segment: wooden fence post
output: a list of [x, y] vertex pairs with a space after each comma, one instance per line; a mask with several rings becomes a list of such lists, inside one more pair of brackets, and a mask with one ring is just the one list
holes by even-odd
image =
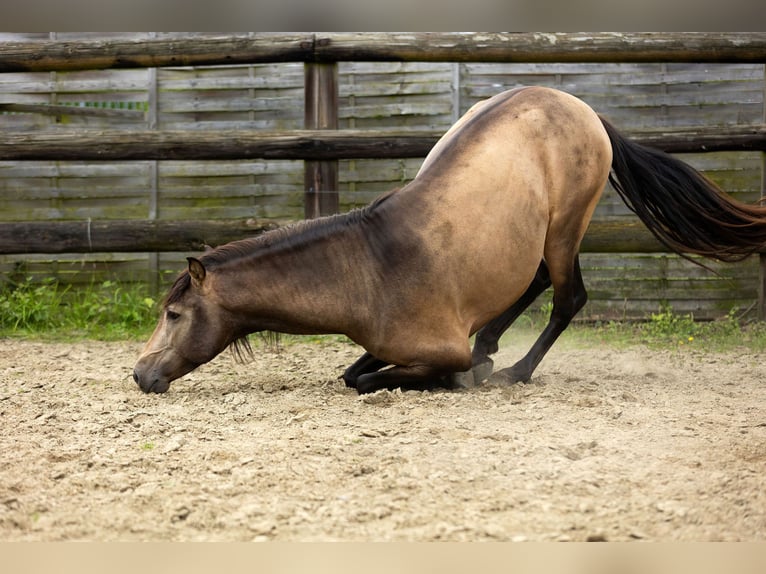
[[[148, 83], [147, 90], [148, 107], [146, 117], [148, 130], [159, 130], [159, 84], [157, 68], [149, 68], [147, 79]], [[148, 166], [149, 170], [149, 194], [148, 219], [152, 221], [159, 219], [159, 175], [158, 160], [149, 160]], [[149, 286], [151, 294], [158, 296], [160, 292], [160, 255], [156, 252], [151, 252], [146, 255], [149, 268]], [[150, 37], [156, 37], [156, 33], [151, 33]]]
[[[305, 104], [304, 127], [308, 129], [338, 129], [338, 70], [337, 63], [320, 63], [312, 62], [305, 64]], [[338, 213], [339, 209], [338, 184], [338, 160], [317, 161], [313, 160], [304, 160], [304, 211], [306, 219]]]
[[[758, 320], [762, 321], [766, 320], [766, 254], [762, 252], [759, 256], [760, 262], [758, 291], [757, 314]], [[761, 199], [766, 201], [766, 151], [761, 151]], [[764, 78], [762, 108], [762, 115], [763, 123], [766, 124], [766, 63], [764, 63]]]

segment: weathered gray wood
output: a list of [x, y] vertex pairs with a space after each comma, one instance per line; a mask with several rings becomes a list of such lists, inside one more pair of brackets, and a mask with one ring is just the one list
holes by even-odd
[[655, 253], [668, 252], [669, 250], [651, 234], [643, 224], [638, 221], [592, 221], [584, 238], [581, 247], [581, 252], [610, 253]]
[[[0, 142], [0, 160], [78, 160], [103, 161], [107, 160], [228, 159], [300, 159], [323, 160], [361, 158], [393, 158], [424, 157], [442, 134], [431, 132], [377, 132], [369, 130], [294, 130], [289, 132], [213, 131], [89, 130], [26, 133], [6, 132]], [[766, 150], [766, 125], [705, 127], [645, 132], [625, 132], [636, 141], [671, 152]]]
[[746, 150], [751, 151], [766, 150], [766, 124], [755, 126], [717, 127], [695, 128], [678, 128], [671, 130], [663, 130], [649, 131], [633, 134], [634, 139], [642, 144], [660, 149], [670, 153], [728, 151]]
[[242, 238], [259, 234], [279, 226], [275, 221], [241, 220], [173, 221], [150, 220], [109, 220], [105, 221], [48, 221], [0, 223], [0, 254], [27, 253], [155, 252], [174, 251], [202, 251], [205, 245], [215, 246]]
[[303, 159], [324, 160], [367, 157], [424, 157], [437, 140], [440, 134], [385, 133], [377, 134], [361, 130], [330, 131], [326, 130], [295, 130], [288, 132], [269, 132], [206, 130], [202, 132], [187, 130], [163, 131], [135, 130], [89, 130], [85, 131], [57, 131], [30, 133], [5, 133], [0, 143], [0, 160], [113, 160], [182, 159], [190, 160], [215, 159]]
[[[202, 248], [203, 244], [217, 245], [256, 234], [278, 226], [274, 220], [228, 220], [179, 221], [157, 220], [53, 221], [9, 222], [0, 223], [0, 254], [31, 253], [187, 251]], [[583, 252], [619, 253], [630, 252], [660, 253], [669, 251], [637, 221], [599, 222], [593, 221], [586, 235], [582, 247]]]
[[287, 61], [309, 61], [313, 59], [314, 35], [305, 33], [293, 34], [226, 35], [214, 37], [191, 36], [178, 38], [103, 39], [91, 39], [31, 42], [0, 42], [0, 72], [56, 71], [119, 68], [145, 68], [171, 66], [227, 65], [247, 63]]
[[6, 72], [218, 65], [265, 62], [310, 61], [345, 61], [518, 62], [763, 62], [766, 54], [766, 34], [758, 32], [741, 33], [392, 33], [350, 33], [231, 35], [212, 37], [117, 39], [87, 39], [67, 41], [3, 42], [0, 46], [0, 72]]
[[320, 60], [386, 61], [390, 60], [444, 62], [642, 62], [763, 62], [766, 57], [766, 34], [762, 33], [492, 33], [362, 33], [317, 34], [315, 49], [316, 58]]
[[[377, 61], [339, 63], [339, 128], [438, 136], [475, 101], [519, 85], [549, 85], [576, 94], [628, 133], [702, 126], [762, 124], [764, 58], [732, 64], [704, 63], [696, 56], [687, 63], [583, 63], [517, 62], [526, 49], [550, 59], [554, 54], [528, 35], [510, 35], [491, 46], [465, 51], [463, 62]], [[197, 132], [236, 130], [280, 132], [303, 128], [304, 60], [291, 62], [233, 66], [158, 69], [158, 124], [161, 130], [181, 130], [185, 139]], [[695, 311], [695, 317], [723, 315], [734, 305], [750, 306], [758, 280], [753, 265], [757, 258], [721, 269], [721, 275], [700, 275], [698, 269], [669, 254], [587, 253], [581, 258], [591, 297], [582, 317], [639, 318], [658, 309], [659, 301], [669, 302], [676, 311]], [[149, 199], [146, 161], [56, 161], [11, 161], [0, 163], [0, 208], [6, 221], [146, 219]], [[274, 218], [283, 222], [303, 216], [303, 161], [294, 160], [178, 160], [158, 163], [158, 216], [163, 220]], [[89, 104], [110, 107], [118, 105], [141, 111], [147, 109], [147, 69], [132, 69], [0, 74], [0, 103], [31, 105]], [[22, 271], [38, 277], [51, 276], [77, 284], [106, 278], [133, 281], [155, 277], [144, 253], [96, 253], [0, 255], [0, 275]], [[404, 159], [386, 159], [378, 152], [373, 158], [339, 160], [339, 189], [342, 209], [363, 205], [383, 191], [402, 185], [414, 176], [424, 151]], [[757, 151], [691, 154], [682, 157], [744, 202], [758, 200], [762, 155]], [[113, 128], [125, 128], [129, 137], [137, 121], [70, 114], [54, 125], [57, 117], [34, 113], [5, 113], [0, 115], [3, 133]], [[627, 214], [627, 207], [607, 189], [593, 220], [610, 222]], [[158, 259], [163, 283], [184, 266], [183, 251], [148, 255]], [[524, 44], [505, 61], [475, 62], [469, 60], [514, 40]], [[599, 236], [595, 225], [584, 242], [597, 250], [622, 240]], [[393, 54], [410, 48], [385, 45], [408, 34], [368, 36], [368, 40], [387, 38], [380, 47]], [[312, 59], [325, 49], [331, 61], [346, 48], [337, 44], [311, 47]], [[440, 58], [452, 48], [429, 44], [426, 57]], [[714, 47], [718, 35], [703, 34], [696, 37]], [[176, 35], [174, 40], [207, 41], [196, 35]], [[438, 38], [442, 35], [415, 35], [412, 41]], [[4, 43], [23, 35], [3, 35]], [[652, 43], [646, 38], [635, 54]], [[753, 37], [737, 34], [747, 45]], [[559, 42], [563, 35], [545, 35]], [[635, 222], [637, 233], [647, 233]], [[327, 34], [339, 42], [342, 35]], [[58, 39], [69, 42], [73, 34]], [[484, 43], [485, 34], [474, 37]]]
[[133, 120], [143, 120], [145, 116], [145, 112], [138, 110], [72, 106], [62, 105], [38, 104], [0, 104], [0, 112], [7, 111], [11, 112], [32, 113], [36, 113], [53, 116], [65, 116], [72, 115], [108, 118], [115, 118]]
[[752, 310], [755, 302], [758, 271], [758, 258], [754, 257], [735, 265], [706, 261], [716, 272], [708, 271], [670, 254], [639, 254], [629, 255], [588, 253], [581, 256], [581, 265], [586, 286], [589, 296], [589, 302], [580, 317], [588, 320], [601, 319], [641, 319], [659, 311], [661, 304], [669, 305], [677, 313], [692, 313], [696, 319], [715, 319], [724, 316], [736, 306], [741, 311]]
[[[766, 255], [762, 253], [759, 257], [759, 270], [758, 287], [757, 291], [758, 295], [757, 314], [758, 319], [762, 321], [766, 320]], [[760, 188], [761, 201], [766, 201], [766, 151], [761, 153], [761, 190]], [[763, 93], [762, 120], [766, 125], [766, 67], [764, 67], [763, 76]]]

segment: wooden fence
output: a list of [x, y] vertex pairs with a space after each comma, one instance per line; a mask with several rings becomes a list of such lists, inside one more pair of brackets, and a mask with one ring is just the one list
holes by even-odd
[[[207, 79], [179, 66], [219, 66], [221, 71], [244, 65], [247, 78], [226, 77], [227, 90], [252, 90], [255, 84], [268, 92], [269, 72], [256, 81], [246, 65], [283, 66], [303, 83], [302, 118], [290, 117], [288, 129], [276, 129], [258, 114], [274, 115], [268, 93], [256, 102], [252, 97], [242, 109], [250, 115], [248, 120], [229, 124], [215, 120], [222, 104], [206, 108], [206, 99], [179, 100], [158, 126], [161, 109], [131, 104], [115, 108], [84, 108], [48, 101], [0, 101], [0, 111], [65, 118], [76, 128], [6, 130], [0, 145], [0, 159], [11, 173], [23, 172], [23, 165], [56, 161], [55, 177], [62, 176], [59, 162], [84, 163], [83, 169], [126, 180], [134, 166], [148, 163], [143, 179], [156, 182], [165, 163], [200, 160], [202, 167], [183, 166], [178, 177], [202, 179], [206, 162], [260, 159], [277, 162], [303, 159], [304, 213], [308, 218], [348, 207], [338, 194], [343, 185], [353, 188], [354, 182], [339, 182], [339, 160], [349, 172], [361, 173], [364, 160], [422, 158], [451, 121], [475, 101], [507, 87], [507, 79], [491, 81], [505, 73], [501, 66], [516, 65], [515, 82], [553, 84], [573, 92], [593, 90], [583, 98], [608, 116], [639, 141], [677, 153], [702, 152], [706, 169], [711, 157], [720, 184], [747, 199], [757, 199], [760, 192], [752, 174], [762, 172], [762, 153], [766, 148], [763, 105], [766, 34], [350, 34], [344, 33], [187, 37], [98, 38], [0, 42], [0, 70], [8, 75], [33, 73], [21, 92], [35, 93], [41, 71], [83, 74], [76, 89], [85, 94], [91, 85], [87, 70], [124, 69], [147, 75], [157, 89], [157, 66], [170, 86], [213, 90]], [[605, 302], [590, 311], [590, 317], [639, 316], [662, 300], [688, 301], [688, 309], [705, 318], [722, 314], [732, 305], [748, 306], [762, 291], [757, 262], [721, 267], [719, 279], [699, 273], [670, 255], [607, 192], [582, 248], [593, 255], [585, 276], [594, 299]], [[125, 218], [89, 218], [36, 221], [31, 217], [0, 223], [0, 254], [35, 254], [190, 252], [264, 230], [284, 221], [285, 217], [217, 217], [180, 222], [180, 217], [158, 217], [159, 196], [155, 193], [140, 210], [128, 200]], [[600, 102], [605, 75], [590, 67], [588, 77], [600, 89], [565, 84], [570, 76], [587, 76], [564, 66], [619, 62], [636, 64], [611, 86], [616, 93], [634, 80], [631, 73], [654, 61], [663, 80], [673, 77], [674, 64], [686, 78], [668, 89], [704, 83], [711, 75], [726, 86], [715, 103], [703, 98], [698, 89], [659, 100], [634, 89], [624, 95], [628, 106]], [[400, 62], [461, 63], [466, 68], [449, 79], [449, 92], [469, 95], [458, 104], [441, 107], [428, 95], [414, 104], [400, 101], [418, 90], [411, 86], [395, 86], [357, 62]], [[438, 129], [405, 129], [375, 125], [375, 116], [384, 105], [411, 116], [439, 113]], [[697, 107], [704, 122], [715, 109], [717, 125], [674, 125], [674, 107], [680, 99], [689, 110]], [[356, 67], [365, 82], [338, 89], [339, 66]], [[653, 131], [624, 120], [636, 117], [636, 109], [649, 116], [658, 112], [665, 118]], [[170, 117], [178, 113], [198, 114], [210, 128], [193, 131]], [[118, 118], [118, 129], [91, 128], [93, 118]], [[633, 285], [641, 278], [645, 284], [651, 276], [661, 287], [648, 295]], [[392, 91], [401, 99], [381, 104], [381, 96]], [[417, 163], [402, 170], [401, 179], [407, 180]], [[694, 67], [702, 63], [715, 64], [702, 74]], [[432, 73], [434, 64], [422, 65], [420, 73]], [[211, 197], [198, 203], [209, 213]], [[16, 197], [22, 203], [26, 190], [19, 190]], [[607, 254], [621, 253], [618, 264]], [[630, 307], [627, 300], [649, 302]], [[366, 109], [357, 103], [364, 98], [370, 101]], [[235, 108], [238, 102], [231, 98], [225, 106]], [[613, 288], [618, 277], [623, 288]], [[353, 104], [354, 114], [343, 112]], [[484, 83], [470, 83], [478, 76]]]

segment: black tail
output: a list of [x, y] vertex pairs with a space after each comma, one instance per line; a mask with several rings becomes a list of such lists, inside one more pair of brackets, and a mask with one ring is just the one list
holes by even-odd
[[611, 142], [613, 151], [612, 171], [608, 180], [627, 205], [662, 243], [672, 250], [688, 258], [687, 254], [697, 254], [728, 262], [738, 261], [766, 247], [766, 207], [739, 202], [726, 195], [721, 189], [692, 167], [661, 151], [643, 146], [624, 137], [611, 124], [601, 118]]

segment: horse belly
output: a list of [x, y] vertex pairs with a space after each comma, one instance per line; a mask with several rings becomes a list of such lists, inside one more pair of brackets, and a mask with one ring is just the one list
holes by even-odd
[[486, 245], [482, 254], [473, 253], [468, 264], [460, 287], [461, 305], [461, 314], [469, 333], [473, 333], [489, 321], [499, 315], [517, 301], [524, 293], [532, 281], [542, 259], [545, 241], [545, 227], [524, 225], [517, 233], [502, 233], [487, 231], [488, 236], [495, 236], [496, 240], [494, 245]]
[[542, 256], [543, 241], [539, 239], [531, 241], [508, 241], [504, 244], [487, 244], [487, 238], [500, 235], [494, 230], [478, 227], [467, 241], [463, 238], [461, 249], [432, 253], [431, 261], [424, 261], [407, 275], [389, 283], [381, 295], [367, 330], [358, 341], [373, 355], [389, 363], [400, 365], [431, 364], [444, 366], [454, 360], [456, 365], [466, 361], [470, 364], [470, 349], [468, 342], [470, 335], [510, 306], [522, 295], [532, 281]]
[[454, 329], [467, 336], [504, 311], [520, 298], [533, 279], [543, 257], [548, 220], [544, 206], [530, 199], [529, 208], [517, 209], [518, 205], [496, 197], [487, 207], [473, 210], [453, 209], [453, 217], [446, 218], [425, 233], [426, 242], [431, 248], [420, 269], [429, 268], [419, 279], [412, 284], [414, 297], [406, 303], [406, 316], [422, 318], [426, 324], [437, 325], [455, 324]]

